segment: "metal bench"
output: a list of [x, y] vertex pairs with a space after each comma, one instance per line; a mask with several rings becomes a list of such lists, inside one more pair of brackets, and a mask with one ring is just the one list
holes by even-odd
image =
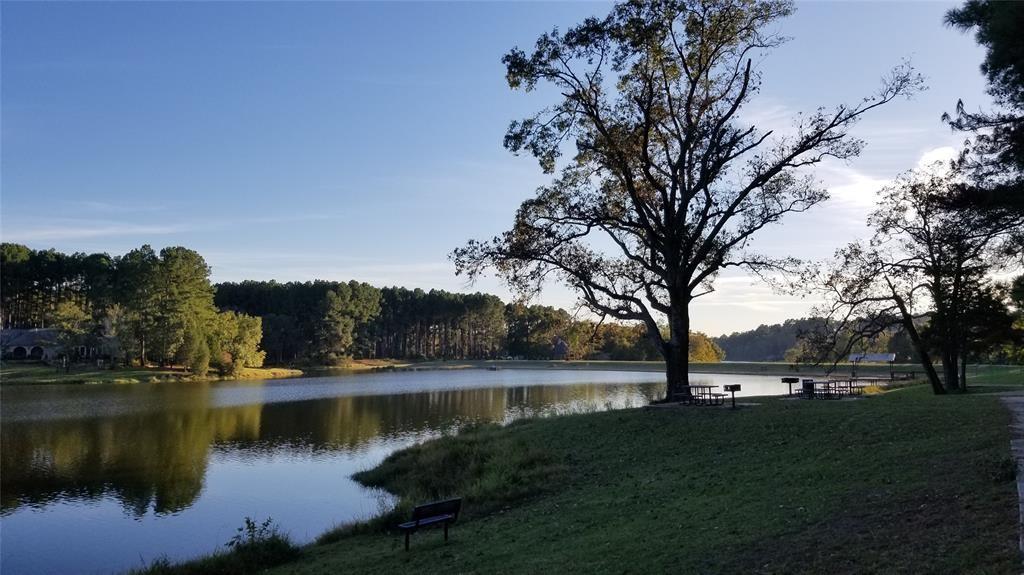
[[461, 508], [462, 498], [454, 498], [446, 500], [429, 503], [417, 506], [413, 509], [411, 521], [400, 524], [398, 528], [405, 533], [405, 551], [409, 550], [410, 534], [421, 528], [443, 525], [444, 531], [444, 540], [448, 541], [448, 526], [456, 521]]

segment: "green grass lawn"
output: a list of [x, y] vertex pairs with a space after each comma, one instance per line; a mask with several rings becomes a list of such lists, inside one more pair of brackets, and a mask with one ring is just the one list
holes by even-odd
[[[990, 395], [936, 397], [920, 386], [856, 401], [756, 400], [760, 405], [734, 411], [724, 408], [639, 409], [529, 420], [501, 428], [489, 425], [393, 454], [378, 468], [359, 475], [364, 482], [387, 487], [402, 497], [402, 510], [383, 520], [335, 532], [304, 551], [300, 560], [277, 567], [274, 573], [541, 573], [830, 573], [1018, 573], [1016, 496], [1005, 409]], [[403, 552], [401, 535], [381, 531], [414, 503], [454, 493], [465, 496], [465, 512], [446, 546], [438, 530], [414, 534], [412, 552]]]
[[[122, 368], [111, 370], [85, 366], [75, 366], [67, 373], [57, 368], [37, 363], [8, 361], [4, 362], [0, 372], [0, 384], [7, 385], [51, 384], [133, 383], [167, 381], [211, 381], [221, 379], [215, 375], [201, 379], [195, 378], [182, 369], [168, 368]], [[300, 370], [281, 368], [244, 368], [243, 372], [233, 379], [264, 379], [286, 377], [297, 377], [303, 375]]]
[[999, 386], [1024, 386], [1024, 366], [1018, 365], [984, 365], [982, 366], [968, 366], [968, 385]]

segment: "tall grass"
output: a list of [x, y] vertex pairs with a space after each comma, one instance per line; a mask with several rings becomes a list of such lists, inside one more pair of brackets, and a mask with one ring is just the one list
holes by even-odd
[[181, 563], [173, 563], [165, 557], [156, 560], [143, 569], [129, 571], [133, 575], [244, 575], [295, 560], [301, 555], [301, 549], [293, 543], [288, 535], [282, 532], [270, 517], [260, 523], [246, 516], [242, 526], [237, 529], [235, 536], [225, 544], [227, 551], [222, 551], [203, 557]]

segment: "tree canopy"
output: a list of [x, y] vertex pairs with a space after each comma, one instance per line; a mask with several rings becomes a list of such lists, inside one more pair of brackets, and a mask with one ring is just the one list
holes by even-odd
[[953, 129], [974, 133], [973, 146], [966, 151], [961, 161], [976, 173], [973, 185], [965, 188], [965, 201], [981, 205], [1008, 205], [1024, 212], [1024, 36], [1020, 33], [1024, 26], [1024, 5], [1020, 2], [992, 0], [969, 0], [960, 7], [950, 10], [946, 16], [946, 23], [963, 31], [974, 31], [977, 42], [986, 49], [985, 58], [980, 67], [988, 82], [988, 91], [996, 105], [996, 109], [971, 111], [962, 100], [957, 102], [955, 115], [944, 115]]

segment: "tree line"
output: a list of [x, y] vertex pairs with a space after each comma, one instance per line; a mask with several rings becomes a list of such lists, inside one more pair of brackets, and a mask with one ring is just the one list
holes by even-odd
[[[499, 358], [649, 360], [658, 356], [642, 326], [575, 318], [565, 310], [547, 306], [505, 302], [493, 295], [391, 287], [379, 288], [365, 283], [318, 280], [302, 282], [250, 281], [210, 284], [210, 268], [199, 253], [183, 247], [166, 247], [158, 253], [146, 245], [115, 258], [107, 254], [64, 253], [5, 243], [0, 250], [0, 324], [5, 328], [54, 328], [66, 350], [82, 346], [101, 348], [120, 363], [180, 365], [205, 374], [211, 365], [225, 375], [265, 363], [339, 365], [353, 358], [432, 359], [494, 359]], [[690, 352], [695, 361], [721, 361], [725, 354], [704, 334], [693, 335]]]
[[[867, 337], [852, 326], [867, 326], [871, 320], [866, 317], [852, 318], [845, 330], [835, 333], [836, 324], [827, 317], [809, 317], [787, 320], [778, 324], [763, 324], [754, 329], [716, 337], [714, 341], [732, 361], [756, 361], [802, 363], [812, 363], [845, 361], [850, 353], [894, 353], [896, 363], [914, 363], [920, 358], [907, 331], [897, 324], [891, 324], [888, 329], [876, 330]], [[974, 336], [967, 359], [972, 362], [990, 364], [1024, 364], [1024, 275], [1009, 282], [996, 282], [991, 286], [993, 296], [985, 310], [976, 310], [970, 322]], [[930, 353], [940, 353], [943, 337], [928, 314], [915, 320], [916, 327]]]
[[[648, 360], [658, 357], [641, 326], [574, 318], [568, 311], [550, 306], [506, 303], [495, 295], [391, 287], [377, 288], [366, 283], [316, 280], [304, 282], [248, 281], [217, 284], [215, 301], [219, 307], [262, 317], [264, 334], [263, 347], [271, 361], [282, 364], [311, 363], [330, 365], [346, 362], [349, 358], [373, 358], [443, 360], [516, 358], [525, 359], [550, 359], [558, 356], [557, 341], [564, 341], [564, 359]], [[721, 361], [725, 355], [707, 336], [695, 334], [691, 355], [698, 361]]]

